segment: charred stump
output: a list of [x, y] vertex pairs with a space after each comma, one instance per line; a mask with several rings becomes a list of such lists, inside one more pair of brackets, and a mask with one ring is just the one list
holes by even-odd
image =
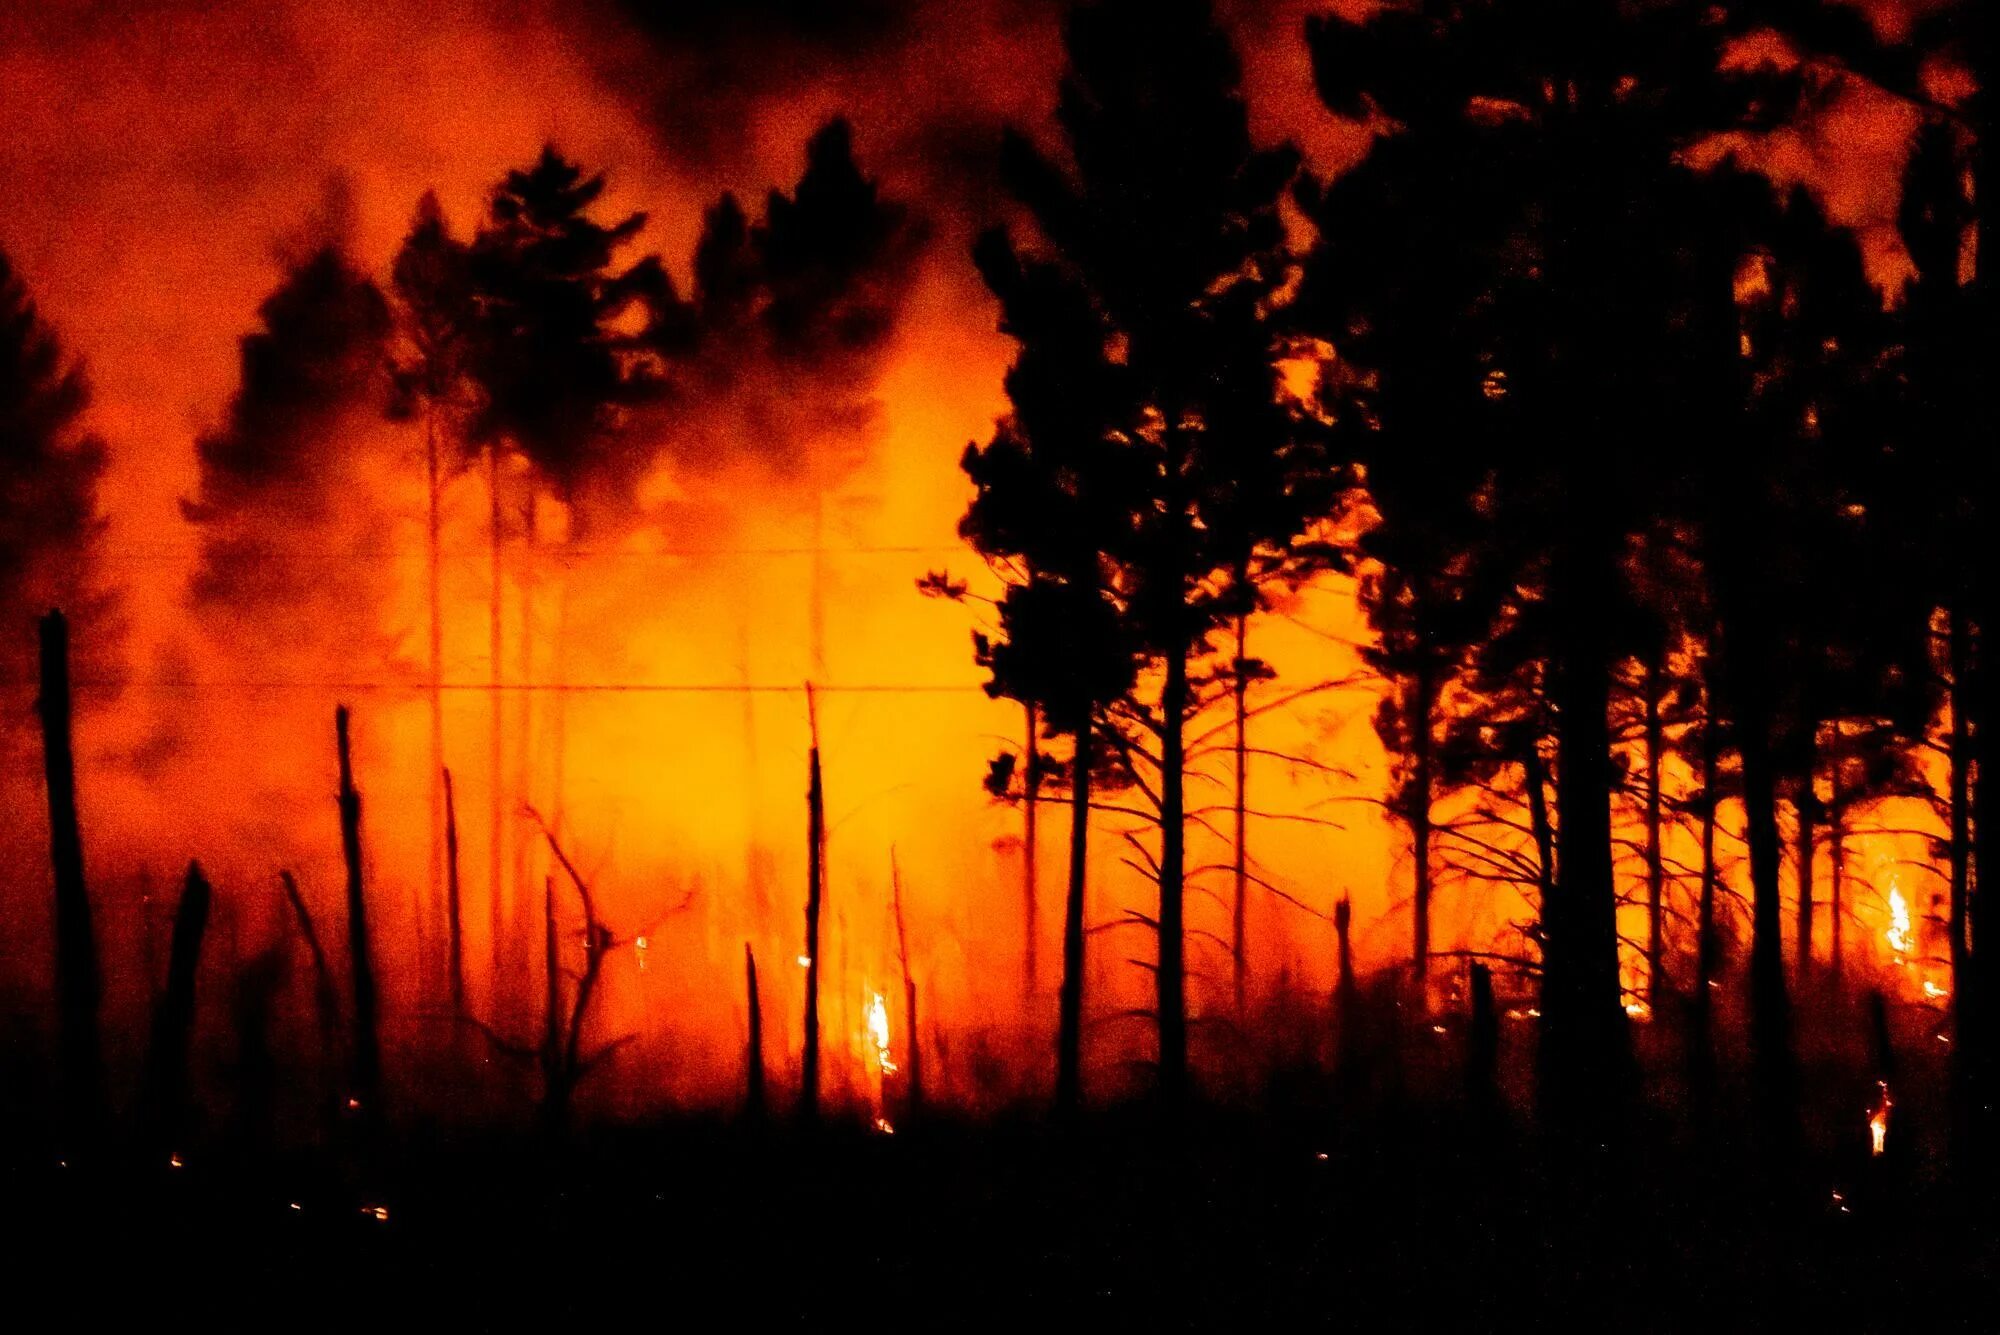
[[462, 911], [458, 830], [455, 811], [455, 794], [451, 772], [447, 768], [442, 770], [445, 829], [446, 906], [448, 939], [447, 958], [449, 999], [453, 1016], [464, 1014], [465, 975], [463, 958]]
[[349, 735], [349, 709], [340, 705], [336, 710], [336, 735], [339, 771], [338, 801], [346, 875], [346, 899], [354, 1026], [352, 1062], [352, 1097], [367, 1118], [379, 1117], [381, 1088], [378, 994], [370, 947], [360, 833], [361, 797], [354, 784]]
[[103, 1128], [104, 1092], [99, 1020], [102, 985], [85, 876], [75, 784], [68, 623], [61, 611], [50, 611], [39, 624], [40, 665], [38, 707], [43, 744], [55, 897], [56, 982], [63, 1117], [67, 1136], [87, 1144]]
[[163, 1155], [175, 1152], [184, 1133], [190, 1083], [188, 1067], [200, 955], [211, 911], [212, 891], [198, 864], [191, 861], [174, 919], [166, 989], [155, 1011], [147, 1060], [147, 1110], [152, 1150]]
[[801, 1113], [808, 1121], [818, 1117], [820, 1096], [820, 1018], [819, 995], [820, 968], [819, 931], [822, 911], [825, 827], [824, 798], [816, 709], [811, 684], [807, 686], [810, 735], [808, 790], [808, 890], [805, 914], [806, 920], [805, 966], [807, 975], [804, 1021], [804, 1049], [801, 1095]]
[[745, 1055], [746, 1076], [745, 1116], [753, 1122], [762, 1122], [767, 1112], [766, 1077], [764, 1064], [762, 1012], [756, 964], [751, 946], [746, 941], [744, 949], [748, 1027]]

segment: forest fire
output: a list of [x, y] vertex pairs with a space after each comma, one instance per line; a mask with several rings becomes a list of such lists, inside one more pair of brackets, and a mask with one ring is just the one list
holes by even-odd
[[[1973, 0], [1646, 0], [1522, 7], [1502, 0], [522, 0], [511, 4], [34, 0], [0, 21], [0, 753], [0, 1137], [10, 1181], [73, 1266], [97, 1231], [150, 1239], [170, 1284], [194, 1239], [303, 1267], [338, 1297], [424, 1257], [474, 1322], [524, 1284], [588, 1296], [655, 1262], [823, 1325], [847, 1292], [904, 1321], [973, 1293], [1211, 1324], [1271, 1324], [1334, 1293], [1532, 1293], [1535, 1307], [1640, 1291], [1695, 1308], [1746, 1276], [1764, 1295], [1947, 1254], [1968, 1286], [1986, 1275], [2000, 1027], [1984, 965], [1985, 751], [1992, 707], [1988, 362], [2000, 348], [1981, 192], [2000, 24]], [[796, 1254], [771, 1278], [774, 1221]]]

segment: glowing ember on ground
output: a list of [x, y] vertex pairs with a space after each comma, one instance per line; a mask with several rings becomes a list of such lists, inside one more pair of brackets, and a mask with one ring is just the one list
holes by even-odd
[[1931, 980], [1926, 980], [1923, 984], [1924, 995], [1928, 998], [1933, 1000], [1947, 998], [1950, 994], [1948, 990]]
[[371, 1218], [379, 1222], [387, 1222], [389, 1218], [389, 1209], [385, 1206], [361, 1206], [361, 1214], [365, 1217]]
[[879, 1116], [874, 1119], [874, 1128], [879, 1134], [888, 1135], [894, 1135], [894, 1127], [886, 1117]]
[[1871, 1111], [1868, 1122], [1871, 1139], [1871, 1154], [1879, 1158], [1885, 1150], [1890, 1114], [1893, 1104], [1886, 1081], [1878, 1081], [1879, 1098], [1875, 1108]]

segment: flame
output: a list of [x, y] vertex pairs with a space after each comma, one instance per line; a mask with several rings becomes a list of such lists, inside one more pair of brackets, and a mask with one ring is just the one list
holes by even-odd
[[1867, 1121], [1871, 1139], [1871, 1154], [1879, 1158], [1885, 1151], [1890, 1115], [1893, 1105], [1887, 1081], [1877, 1081], [1879, 1098]]
[[1913, 951], [1912, 920], [1908, 902], [1898, 884], [1892, 880], [1888, 896], [1891, 922], [1885, 933], [1885, 939], [1899, 962]]
[[867, 1023], [869, 1034], [873, 1042], [876, 1062], [882, 1074], [894, 1074], [898, 1068], [892, 1057], [889, 1019], [882, 994], [873, 992], [868, 1011]]

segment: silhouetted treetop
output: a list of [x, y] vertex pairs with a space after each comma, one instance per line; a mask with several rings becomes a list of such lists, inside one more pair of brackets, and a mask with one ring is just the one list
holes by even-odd
[[619, 270], [616, 256], [644, 228], [645, 215], [636, 213], [608, 224], [589, 215], [606, 186], [603, 175], [589, 175], [548, 145], [532, 167], [509, 172], [491, 199], [488, 219], [471, 243], [470, 274], [480, 325], [476, 369], [485, 402], [472, 427], [475, 441], [503, 437], [518, 447], [558, 496], [573, 502], [590, 482], [628, 484], [646, 455], [623, 410], [661, 398], [668, 386], [663, 357], [689, 336], [688, 313], [657, 257], [647, 257]]
[[413, 398], [460, 412], [473, 408], [471, 370], [478, 346], [469, 246], [453, 235], [433, 191], [421, 197], [411, 228], [392, 263], [391, 278], [407, 346], [397, 368], [399, 414], [411, 410]]
[[[116, 657], [115, 626], [108, 623], [114, 603], [95, 560], [103, 526], [98, 497], [109, 456], [103, 440], [85, 425], [90, 395], [83, 365], [67, 353], [6, 256], [0, 253], [0, 627], [0, 682], [31, 682], [35, 676], [35, 618], [60, 607], [78, 628], [75, 643], [79, 679], [106, 681]], [[13, 733], [12, 722], [0, 723], [0, 734]]]
[[751, 235], [768, 297], [762, 316], [779, 357], [821, 358], [844, 351], [864, 351], [880, 343], [892, 327], [903, 284], [895, 269], [909, 261], [913, 238], [906, 208], [883, 199], [875, 182], [863, 176], [853, 156], [851, 128], [844, 119], [835, 119], [818, 131], [807, 144], [807, 168], [791, 195], [772, 190], [764, 219]]
[[196, 524], [218, 523], [265, 492], [282, 491], [310, 510], [324, 503], [323, 487], [364, 447], [365, 435], [348, 430], [344, 415], [357, 410], [379, 412], [389, 399], [387, 343], [392, 325], [387, 301], [374, 282], [359, 272], [336, 244], [325, 244], [310, 254], [259, 307], [261, 329], [241, 339], [239, 385], [222, 428], [197, 439], [200, 479], [196, 496], [182, 503], [183, 513]]

